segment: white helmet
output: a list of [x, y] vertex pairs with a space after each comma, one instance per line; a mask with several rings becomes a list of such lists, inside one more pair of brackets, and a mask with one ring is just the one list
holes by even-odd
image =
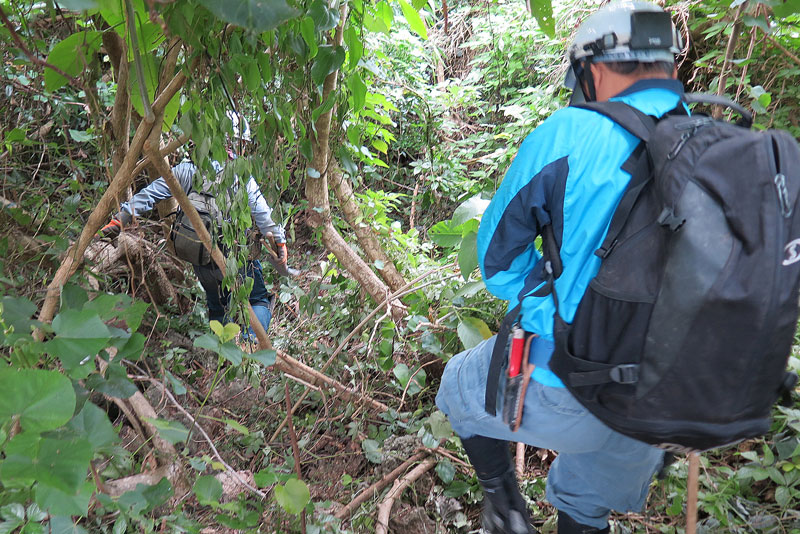
[[621, 0], [606, 5], [587, 18], [579, 27], [568, 50], [568, 55], [570, 62], [591, 57], [593, 62], [617, 62], [632, 61], [643, 62], [672, 61], [681, 48], [681, 39], [668, 13], [656, 4], [640, 0]]
[[584, 100], [582, 86], [577, 83], [577, 78], [583, 78], [584, 72], [589, 76], [588, 68], [584, 69], [584, 62], [640, 62], [644, 63], [664, 61], [672, 62], [682, 46], [681, 38], [674, 25], [669, 14], [656, 4], [641, 0], [619, 0], [608, 4], [591, 15], [580, 25], [567, 51], [570, 64], [564, 83], [565, 88], [573, 90], [572, 103], [578, 103]]
[[[248, 121], [232, 110], [226, 111], [226, 115], [232, 122], [233, 137], [243, 141], [251, 141], [251, 132], [249, 126]], [[240, 123], [242, 127], [240, 130]]]

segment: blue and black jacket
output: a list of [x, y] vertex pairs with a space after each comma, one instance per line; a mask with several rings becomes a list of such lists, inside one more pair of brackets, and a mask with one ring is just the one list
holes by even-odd
[[[543, 263], [534, 243], [544, 226], [552, 225], [560, 253], [563, 271], [555, 283], [561, 318], [570, 324], [589, 283], [598, 271], [601, 259], [594, 254], [602, 244], [615, 209], [632, 176], [620, 168], [639, 143], [638, 139], [608, 118], [590, 110], [568, 107], [555, 112], [535, 129], [523, 142], [515, 159], [482, 218], [477, 240], [479, 262], [486, 288], [496, 296], [509, 302], [509, 310], [521, 302], [520, 321], [523, 329], [537, 334], [552, 345], [555, 305], [552, 296], [537, 297], [531, 294], [545, 284]], [[649, 115], [660, 117], [677, 106], [683, 94], [681, 82], [671, 79], [648, 79], [639, 81], [612, 99], [626, 103]], [[534, 379], [547, 385], [564, 387], [547, 366], [550, 351], [544, 350], [541, 355], [534, 355]]]

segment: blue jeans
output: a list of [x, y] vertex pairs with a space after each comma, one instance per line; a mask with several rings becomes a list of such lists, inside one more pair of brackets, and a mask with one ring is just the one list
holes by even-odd
[[[216, 320], [224, 324], [228, 322], [227, 315], [227, 310], [230, 298], [230, 291], [225, 290], [222, 285], [223, 276], [218, 267], [213, 263], [206, 266], [193, 265], [194, 270], [206, 294], [209, 320]], [[262, 267], [258, 260], [247, 262], [246, 266], [239, 271], [239, 277], [253, 277], [253, 286], [249, 298], [249, 302], [253, 307], [256, 315], [266, 331], [271, 320], [271, 295], [266, 288], [263, 277]], [[248, 334], [249, 339], [255, 339], [255, 335], [251, 327]]]
[[[545, 496], [551, 504], [580, 523], [604, 529], [611, 511], [640, 511], [644, 506], [652, 477], [663, 464], [663, 451], [613, 431], [588, 411], [564, 387], [553, 387], [531, 380], [525, 398], [522, 424], [518, 432], [512, 432], [502, 420], [502, 394], [505, 384], [501, 379], [497, 416], [490, 416], [484, 409], [485, 389], [489, 363], [495, 340], [494, 336], [472, 349], [456, 355], [447, 363], [436, 399], [437, 406], [447, 415], [454, 430], [460, 437], [467, 438], [477, 435], [508, 441], [522, 442], [535, 447], [556, 450], [558, 454], [549, 471]], [[533, 343], [549, 343], [541, 338], [534, 338]], [[531, 353], [542, 352], [532, 348]]]

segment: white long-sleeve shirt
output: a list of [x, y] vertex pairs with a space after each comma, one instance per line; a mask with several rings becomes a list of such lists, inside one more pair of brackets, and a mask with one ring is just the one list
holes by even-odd
[[[270, 231], [278, 243], [285, 243], [285, 234], [282, 226], [273, 221], [271, 217], [272, 209], [267, 203], [259, 187], [254, 178], [250, 176], [246, 184], [246, 190], [252, 217], [261, 233], [265, 235]], [[131, 215], [141, 215], [150, 211], [157, 202], [171, 197], [172, 195], [164, 179], [160, 177], [138, 192], [127, 202], [121, 203], [121, 209]], [[198, 168], [191, 162], [183, 162], [172, 168], [172, 172], [187, 194], [193, 189], [193, 178]], [[223, 171], [223, 167], [218, 161], [211, 161], [217, 175]]]

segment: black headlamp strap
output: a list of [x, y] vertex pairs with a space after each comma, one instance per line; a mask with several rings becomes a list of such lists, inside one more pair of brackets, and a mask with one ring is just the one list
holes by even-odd
[[581, 74], [577, 81], [579, 84], [585, 82], [588, 93], [585, 94], [587, 103], [596, 101], [596, 91], [591, 69], [592, 60], [591, 56], [584, 58], [581, 68]]

